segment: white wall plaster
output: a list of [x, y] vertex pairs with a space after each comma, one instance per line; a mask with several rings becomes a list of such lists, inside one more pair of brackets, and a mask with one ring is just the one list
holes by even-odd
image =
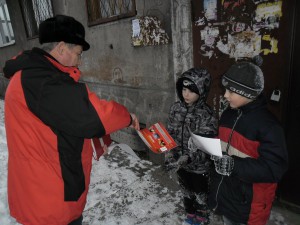
[[193, 59], [192, 36], [192, 24], [190, 19], [191, 17], [191, 8], [190, 1], [182, 0], [175, 0], [171, 2], [172, 6], [172, 14], [171, 19], [173, 47], [174, 74], [174, 81], [176, 81], [178, 76], [179, 75], [186, 70], [187, 70], [193, 66]]

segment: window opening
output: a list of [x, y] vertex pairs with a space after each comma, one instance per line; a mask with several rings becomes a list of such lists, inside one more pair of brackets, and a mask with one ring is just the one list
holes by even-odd
[[1, 0], [3, 1], [0, 1], [0, 22], [1, 20], [0, 27], [0, 47], [1, 47], [14, 44], [15, 43], [15, 39], [10, 17], [7, 5], [5, 0]]
[[91, 26], [95, 25], [109, 22], [135, 16], [136, 14], [135, 4], [135, 0], [86, 0], [87, 5], [88, 17], [88, 25]]
[[48, 18], [53, 17], [53, 9], [51, 0], [19, 0], [21, 7], [23, 18], [25, 25], [26, 34], [28, 38], [33, 38], [38, 36], [38, 28], [40, 23]]

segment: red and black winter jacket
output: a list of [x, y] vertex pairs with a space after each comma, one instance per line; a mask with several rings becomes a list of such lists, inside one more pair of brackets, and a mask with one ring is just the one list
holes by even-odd
[[90, 179], [93, 152], [90, 139], [94, 137], [100, 137], [130, 125], [131, 121], [130, 114], [125, 107], [113, 101], [100, 100], [94, 93], [90, 92], [85, 84], [79, 83], [80, 71], [73, 67], [65, 67], [56, 61], [51, 55], [40, 49], [35, 48], [31, 51], [26, 51], [13, 59], [7, 61], [3, 71], [5, 75], [10, 81], [5, 97], [5, 123], [9, 155], [8, 166], [8, 198], [11, 215], [24, 225], [62, 225], [67, 224], [81, 215], [85, 205]]
[[263, 225], [267, 222], [275, 195], [275, 191], [278, 183], [286, 170], [288, 166], [288, 158], [283, 130], [280, 126], [275, 117], [267, 110], [266, 101], [263, 96], [259, 96], [255, 101], [244, 106], [237, 110], [229, 108], [223, 112], [220, 120], [219, 131], [219, 137], [221, 141], [223, 151], [226, 151], [229, 142], [228, 154], [234, 158], [234, 168], [231, 176], [221, 176], [214, 171], [211, 177], [211, 182], [209, 198], [209, 202], [210, 208], [236, 222], [252, 225]]

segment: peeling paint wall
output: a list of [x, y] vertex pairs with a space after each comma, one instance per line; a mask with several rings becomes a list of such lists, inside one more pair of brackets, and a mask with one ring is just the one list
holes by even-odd
[[192, 34], [192, 26], [190, 18], [191, 18], [191, 5], [190, 1], [182, 0], [172, 0], [172, 18], [171, 22], [172, 28], [173, 50], [174, 73], [175, 75], [175, 81], [179, 75], [183, 72], [189, 69], [193, 66], [193, 57]]

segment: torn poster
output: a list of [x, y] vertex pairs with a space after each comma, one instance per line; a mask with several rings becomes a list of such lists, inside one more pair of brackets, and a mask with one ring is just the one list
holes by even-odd
[[154, 17], [146, 16], [145, 17], [141, 17], [132, 21], [132, 42], [133, 46], [146, 46], [153, 45], [168, 44], [169, 40], [169, 38], [166, 32], [161, 27], [161, 21], [157, 19], [159, 18]]
[[[271, 53], [278, 53], [278, 40], [273, 37], [272, 37], [269, 35], [263, 35], [262, 40], [262, 46], [261, 53], [262, 51], [263, 55], [267, 55]], [[264, 47], [267, 46], [269, 47]]]
[[280, 1], [276, 2], [262, 3], [258, 5], [256, 11], [256, 15], [254, 19], [254, 26], [253, 26], [256, 31], [262, 28], [269, 29], [279, 28], [279, 23], [280, 19], [282, 16], [282, 1]]

